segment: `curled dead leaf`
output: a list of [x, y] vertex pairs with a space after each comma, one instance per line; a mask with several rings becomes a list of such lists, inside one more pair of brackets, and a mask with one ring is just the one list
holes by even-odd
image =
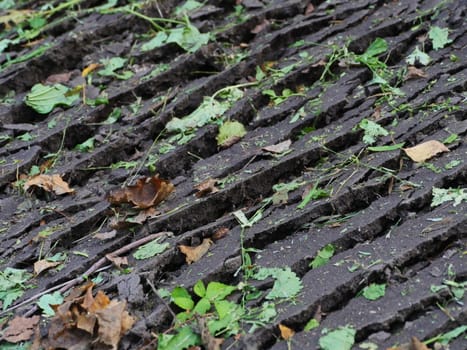
[[61, 262], [56, 262], [48, 261], [45, 259], [41, 259], [43, 260], [36, 261], [34, 264], [34, 273], [36, 276], [40, 274], [42, 272], [46, 270], [57, 266], [61, 264]]
[[111, 191], [107, 197], [107, 200], [112, 204], [130, 203], [141, 209], [145, 209], [154, 206], [158, 204], [168, 197], [168, 196], [174, 189], [174, 185], [168, 181], [161, 179], [157, 176], [147, 177], [138, 179], [135, 185], [127, 186], [124, 188]]
[[230, 230], [226, 227], [220, 227], [214, 232], [212, 236], [212, 240], [216, 241], [221, 239], [225, 237]]
[[147, 220], [156, 217], [162, 213], [153, 207], [150, 207], [150, 208], [140, 211], [137, 216], [134, 217], [130, 219], [127, 219], [127, 223], [129, 221], [132, 223], [142, 224]]
[[207, 238], [205, 238], [200, 245], [194, 247], [183, 245], [178, 246], [178, 247], [182, 253], [186, 256], [186, 260], [187, 264], [190, 264], [197, 261], [207, 253], [212, 243], [213, 243], [211, 239]]
[[42, 344], [45, 348], [88, 349], [95, 346], [110, 346], [111, 349], [117, 349], [121, 338], [133, 325], [135, 321], [126, 310], [126, 301], [111, 300], [104, 292], [98, 291], [94, 298], [92, 291], [93, 283], [90, 283], [85, 286], [73, 289], [62, 304], [57, 307], [56, 314], [51, 320], [48, 335], [48, 337], [43, 340]]
[[24, 186], [24, 190], [26, 191], [33, 186], [42, 188], [46, 191], [55, 193], [57, 195], [61, 195], [74, 192], [74, 190], [70, 188], [68, 184], [58, 174], [50, 175], [40, 174], [31, 178], [25, 182]]
[[423, 162], [431, 158], [440, 153], [445, 152], [451, 151], [442, 143], [436, 140], [431, 140], [419, 144], [413, 147], [403, 149], [406, 153], [413, 161], [418, 162]]
[[37, 316], [27, 317], [17, 316], [10, 321], [7, 328], [3, 332], [2, 339], [8, 342], [13, 343], [17, 343], [28, 340], [34, 335], [35, 331], [40, 319], [40, 316], [36, 315]]
[[119, 269], [120, 269], [122, 265], [129, 266], [127, 257], [122, 257], [114, 256], [110, 254], [107, 254], [105, 257], [116, 267]]
[[277, 144], [264, 147], [261, 149], [264, 151], [276, 154], [279, 154], [285, 152], [289, 150], [292, 143], [293, 142], [289, 139], [286, 140]]
[[72, 72], [67, 72], [63, 73], [53, 74], [49, 76], [48, 76], [45, 82], [47, 84], [66, 83], [69, 81], [72, 74]]
[[281, 335], [282, 338], [287, 341], [287, 340], [291, 339], [294, 334], [295, 334], [294, 330], [282, 324], [279, 324], [279, 328]]
[[219, 189], [215, 186], [218, 180], [214, 178], [210, 178], [206, 180], [195, 186], [194, 188], [198, 190], [197, 194], [196, 192], [196, 197], [198, 197], [199, 198], [211, 193], [215, 193], [219, 191]]

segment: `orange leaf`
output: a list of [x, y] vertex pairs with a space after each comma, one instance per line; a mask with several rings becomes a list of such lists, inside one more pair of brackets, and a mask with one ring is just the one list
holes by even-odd
[[130, 203], [141, 209], [145, 209], [156, 205], [163, 201], [174, 189], [174, 185], [168, 181], [160, 179], [156, 174], [156, 176], [143, 178], [138, 179], [135, 185], [128, 186], [122, 189], [118, 189], [111, 191], [107, 198], [108, 201], [112, 204]]
[[34, 272], [36, 276], [40, 274], [42, 272], [46, 270], [57, 266], [61, 264], [61, 262], [54, 262], [48, 261], [45, 259], [41, 259], [43, 260], [36, 261], [34, 264]]
[[114, 300], [106, 308], [96, 311], [96, 315], [98, 322], [98, 340], [102, 343], [109, 345], [114, 349], [118, 349], [118, 344], [122, 335], [131, 328], [135, 321], [125, 310], [126, 306], [126, 302], [122, 301], [118, 302]]
[[294, 330], [284, 325], [280, 324], [279, 323], [280, 334], [281, 332], [281, 337], [285, 340], [289, 340], [295, 334]]
[[413, 147], [403, 149], [406, 153], [413, 161], [418, 162], [423, 162], [431, 158], [440, 153], [445, 152], [449, 152], [449, 149], [442, 143], [438, 141], [434, 140], [430, 140], [419, 144]]
[[183, 254], [185, 254], [187, 264], [190, 264], [197, 261], [207, 253], [211, 244], [213, 243], [211, 239], [205, 238], [199, 246], [193, 247], [189, 246], [181, 245], [178, 247]]
[[41, 174], [33, 177], [27, 181], [24, 185], [24, 191], [28, 190], [30, 187], [34, 186], [42, 188], [48, 192], [53, 192], [58, 195], [60, 195], [75, 192], [69, 186], [60, 176], [56, 174], [52, 175], [47, 175]]
[[219, 240], [225, 237], [229, 231], [229, 228], [225, 227], [221, 227], [215, 231], [212, 236], [212, 239], [215, 241]]
[[39, 322], [40, 316], [35, 315], [30, 318], [26, 317], [17, 316], [9, 322], [8, 326], [3, 332], [3, 339], [11, 343], [16, 343], [29, 340], [35, 332], [35, 329]]
[[98, 68], [102, 66], [101, 64], [93, 63], [92, 63], [85, 68], [84, 68], [81, 74], [82, 77], [85, 77]]

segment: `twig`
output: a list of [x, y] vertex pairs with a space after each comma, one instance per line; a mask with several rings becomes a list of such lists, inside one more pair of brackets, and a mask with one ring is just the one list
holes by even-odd
[[169, 305], [160, 295], [157, 291], [155, 287], [151, 281], [146, 277], [146, 281], [151, 288], [154, 293], [162, 302], [166, 307], [170, 314], [172, 315], [174, 321], [175, 319], [176, 321], [176, 316], [175, 312], [171, 309]]
[[[58, 290], [63, 293], [71, 288], [76, 285], [82, 282], [86, 279], [97, 270], [101, 268], [106, 263], [107, 259], [105, 256], [96, 262], [86, 271], [81, 275], [69, 281], [63, 283], [57, 286], [52, 287], [44, 291], [32, 296], [24, 301], [9, 308], [0, 313], [0, 317], [1, 316], [10, 312], [20, 307], [30, 303], [42, 296], [51, 292]], [[166, 235], [173, 235], [173, 233], [165, 231], [154, 234], [152, 234], [141, 239], [131, 243], [107, 255], [116, 256], [120, 255], [140, 246], [153, 240], [159, 237]], [[30, 310], [25, 313], [24, 316], [29, 316], [33, 314], [38, 310], [37, 306], [33, 306]]]

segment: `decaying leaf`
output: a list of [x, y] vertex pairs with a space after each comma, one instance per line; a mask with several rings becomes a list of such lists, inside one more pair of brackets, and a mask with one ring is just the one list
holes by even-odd
[[387, 350], [430, 350], [427, 346], [416, 337], [412, 337], [410, 343], [405, 343], [395, 347], [388, 348]]
[[18, 10], [13, 9], [8, 11], [7, 11], [5, 15], [0, 16], [0, 24], [2, 24], [5, 28], [7, 30], [11, 29], [12, 25], [15, 25], [20, 23], [24, 21], [28, 18], [33, 14], [33, 11], [28, 9]]
[[124, 188], [111, 191], [107, 198], [108, 201], [112, 204], [116, 204], [129, 203], [134, 205], [139, 208], [144, 209], [155, 206], [164, 200], [174, 189], [174, 185], [168, 181], [161, 179], [156, 175], [156, 176], [142, 178], [138, 179], [135, 185], [127, 186]]
[[405, 75], [405, 80], [415, 79], [420, 78], [427, 78], [428, 76], [426, 72], [425, 72], [421, 69], [417, 68], [414, 66], [409, 66], [407, 72], [406, 77]]
[[36, 261], [34, 264], [34, 272], [36, 276], [40, 274], [42, 272], [46, 270], [57, 266], [61, 264], [63, 262], [58, 262], [49, 261], [46, 259], [41, 259], [43, 260]]
[[264, 147], [261, 149], [264, 151], [276, 154], [279, 154], [285, 152], [289, 150], [292, 143], [293, 142], [289, 139], [286, 140], [277, 144]]
[[46, 191], [55, 193], [57, 195], [61, 195], [74, 192], [74, 190], [70, 188], [68, 184], [62, 179], [60, 175], [56, 174], [52, 175], [39, 174], [39, 175], [34, 176], [24, 183], [24, 190], [27, 191], [30, 187], [34, 186], [42, 188]]
[[226, 236], [229, 231], [230, 231], [229, 228], [225, 227], [221, 227], [215, 231], [212, 236], [212, 240], [216, 241], [221, 239]]
[[270, 25], [270, 21], [269, 21], [266, 19], [264, 19], [264, 20], [253, 28], [250, 32], [253, 34], [257, 34], [263, 31]]
[[114, 256], [110, 254], [107, 254], [106, 257], [114, 266], [120, 269], [122, 265], [129, 266], [127, 257], [122, 257]]
[[49, 76], [48, 76], [45, 82], [48, 84], [66, 83], [69, 81], [72, 74], [72, 72], [67, 72], [63, 73], [53, 74]]
[[186, 260], [187, 264], [190, 264], [197, 261], [207, 253], [212, 243], [213, 243], [211, 239], [205, 238], [200, 245], [194, 247], [182, 245], [179, 246], [180, 251], [186, 256]]
[[217, 338], [213, 336], [209, 330], [207, 323], [206, 318], [201, 316], [197, 316], [196, 319], [200, 330], [201, 336], [201, 340], [206, 350], [220, 350], [221, 346], [225, 339], [221, 338]]
[[25, 317], [17, 316], [9, 322], [8, 326], [3, 332], [2, 339], [7, 341], [11, 343], [16, 343], [29, 340], [35, 333], [35, 329], [39, 322], [40, 316], [36, 315], [29, 318]]
[[161, 212], [152, 207], [149, 208], [141, 211], [135, 217], [126, 219], [126, 222], [136, 223], [138, 224], [142, 224], [147, 220], [151, 218], [153, 218], [161, 214]]
[[279, 328], [281, 335], [281, 336], [284, 340], [288, 340], [292, 338], [292, 337], [295, 333], [294, 330], [282, 324], [279, 324]]
[[48, 336], [42, 343], [42, 347], [49, 348], [84, 349], [89, 349], [93, 347], [92, 344], [103, 347], [106, 346], [116, 350], [121, 338], [133, 325], [135, 321], [126, 310], [126, 301], [111, 300], [106, 294], [99, 290], [94, 298], [92, 291], [93, 284], [89, 282], [86, 286], [73, 289], [63, 303], [57, 307], [55, 316], [51, 319]]
[[215, 186], [218, 180], [214, 178], [210, 178], [206, 180], [195, 186], [194, 188], [198, 190], [197, 194], [196, 192], [196, 197], [198, 197], [199, 198], [211, 193], [215, 193], [219, 191], [219, 189]]
[[226, 121], [221, 125], [219, 129], [219, 133], [216, 138], [218, 145], [222, 148], [227, 148], [231, 146], [240, 140], [244, 136], [245, 136], [247, 132], [243, 124], [237, 121]]
[[442, 143], [438, 141], [434, 140], [430, 140], [419, 144], [413, 147], [408, 148], [404, 148], [404, 150], [411, 159], [416, 162], [423, 162], [431, 158], [440, 153], [445, 152], [449, 152], [449, 149]]
[[111, 230], [111, 231], [99, 233], [95, 234], [94, 237], [100, 240], [105, 240], [114, 238], [116, 236], [117, 232], [116, 230]]

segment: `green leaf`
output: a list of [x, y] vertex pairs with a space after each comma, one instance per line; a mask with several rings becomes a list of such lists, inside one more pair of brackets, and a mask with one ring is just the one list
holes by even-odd
[[201, 34], [197, 28], [191, 24], [187, 23], [184, 27], [175, 28], [170, 31], [168, 38], [166, 39], [167, 43], [175, 43], [186, 51], [191, 53], [195, 52], [202, 46], [208, 43], [210, 38], [210, 34], [208, 33]]
[[457, 206], [463, 201], [467, 201], [467, 193], [464, 188], [453, 188], [445, 189], [433, 187], [432, 191], [433, 197], [431, 207], [434, 207], [450, 201], [454, 201], [453, 206]]
[[0, 300], [2, 301], [4, 310], [8, 308], [11, 304], [14, 301], [22, 295], [26, 287], [23, 284], [33, 276], [25, 270], [8, 267], [2, 272], [0, 272]]
[[38, 300], [37, 304], [43, 311], [46, 316], [54, 316], [55, 314], [54, 310], [51, 307], [51, 305], [59, 305], [63, 303], [63, 297], [60, 292], [57, 291], [52, 294], [46, 294], [40, 297], [39, 302]]
[[105, 58], [100, 60], [100, 63], [105, 67], [98, 71], [98, 75], [103, 76], [111, 76], [123, 80], [130, 78], [134, 74], [130, 71], [125, 71], [121, 74], [116, 73], [116, 71], [124, 67], [127, 62], [127, 59], [119, 57], [114, 57], [110, 58]]
[[94, 141], [95, 141], [94, 137], [91, 137], [84, 142], [75, 146], [75, 149], [81, 152], [89, 152], [93, 150], [94, 148]]
[[297, 207], [297, 209], [302, 209], [312, 200], [314, 200], [322, 198], [326, 198], [330, 195], [329, 191], [322, 189], [318, 188], [316, 183], [315, 184]]
[[453, 40], [448, 38], [449, 34], [449, 32], [448, 28], [441, 28], [437, 26], [432, 26], [428, 32], [428, 36], [432, 41], [434, 51], [443, 48], [448, 44], [452, 42], [452, 41]]
[[363, 289], [362, 294], [366, 299], [371, 300], [376, 300], [384, 296], [385, 294], [386, 284], [379, 284], [373, 283]]
[[405, 143], [401, 143], [392, 145], [384, 146], [372, 146], [368, 147], [368, 150], [375, 152], [380, 152], [391, 151], [399, 149], [403, 147]]
[[35, 138], [28, 132], [25, 133], [16, 137], [18, 138], [16, 139], [27, 142], [32, 140]]
[[141, 50], [144, 52], [149, 51], [162, 46], [166, 41], [168, 37], [168, 36], [164, 31], [160, 31], [156, 34], [157, 35], [143, 45], [142, 44]]
[[234, 312], [238, 306], [238, 305], [230, 301], [226, 300], [219, 300], [214, 303], [214, 304], [216, 311], [218, 315], [221, 320], [228, 316], [230, 314]]
[[200, 297], [202, 298], [204, 297], [206, 293], [206, 289], [204, 284], [202, 280], [198, 280], [194, 286], [193, 289], [195, 294]]
[[74, 94], [67, 96], [70, 89], [65, 86], [60, 84], [56, 84], [51, 86], [46, 86], [40, 83], [33, 86], [30, 93], [26, 95], [25, 101], [26, 105], [27, 105], [35, 110], [39, 113], [44, 114], [50, 113], [54, 108], [54, 107], [59, 105], [64, 106], [70, 107], [75, 101], [79, 99], [79, 94]]
[[356, 330], [350, 327], [341, 327], [328, 333], [320, 338], [319, 341], [320, 348], [323, 350], [350, 350], [352, 347], [355, 341]]
[[177, 286], [178, 287], [175, 287], [171, 294], [172, 299], [175, 304], [181, 308], [188, 311], [192, 310], [194, 306], [194, 301], [193, 301], [191, 296], [185, 288]]
[[112, 110], [112, 111], [103, 123], [104, 124], [113, 124], [118, 121], [122, 114], [122, 112], [121, 108], [117, 107]]
[[183, 350], [196, 345], [201, 345], [201, 341], [200, 336], [193, 331], [190, 327], [186, 326], [178, 330], [178, 334], [174, 335], [160, 334], [158, 341], [158, 350]]
[[421, 65], [425, 66], [429, 64], [431, 60], [430, 56], [421, 50], [420, 51], [418, 45], [413, 52], [406, 58], [406, 62], [410, 65], [415, 65], [418, 61]]
[[457, 141], [460, 140], [459, 135], [454, 133], [452, 133], [441, 142], [444, 144], [449, 144]]
[[211, 303], [205, 298], [201, 298], [196, 304], [192, 311], [194, 315], [195, 314], [203, 315], [206, 314], [208, 310], [209, 311], [211, 307]]
[[247, 133], [245, 128], [243, 124], [237, 121], [227, 121], [219, 128], [219, 132], [216, 138], [218, 145], [222, 146], [230, 144], [234, 140], [242, 138]]
[[378, 137], [381, 136], [385, 136], [389, 135], [389, 132], [378, 124], [370, 120], [366, 119], [362, 119], [357, 125], [360, 129], [364, 130], [363, 142], [366, 144], [371, 144], [375, 143]]
[[175, 8], [174, 13], [176, 17], [181, 17], [185, 15], [187, 15], [192, 11], [202, 7], [203, 5], [204, 4], [194, 0], [187, 0], [184, 4]]
[[263, 280], [268, 277], [273, 277], [275, 280], [273, 287], [266, 297], [266, 299], [289, 298], [295, 297], [299, 293], [303, 287], [301, 280], [298, 277], [289, 267], [284, 268], [261, 268], [254, 274], [253, 278], [260, 280]]
[[463, 325], [456, 328], [450, 331], [439, 336], [438, 337], [437, 342], [442, 343], [440, 344], [446, 345], [453, 340], [462, 334], [466, 332], [467, 332], [467, 325]]
[[378, 55], [387, 51], [388, 47], [387, 42], [383, 39], [378, 37], [373, 41], [367, 49], [362, 56], [367, 59], [367, 58], [374, 57]]
[[213, 281], [208, 284], [206, 291], [205, 298], [212, 302], [223, 299], [227, 296], [229, 295], [236, 290], [237, 290], [237, 287], [228, 285], [218, 282]]
[[304, 331], [309, 331], [318, 327], [319, 327], [320, 323], [315, 318], [311, 318], [307, 323], [304, 328]]
[[133, 253], [133, 257], [138, 260], [145, 259], [152, 257], [165, 251], [170, 245], [169, 243], [159, 243], [157, 242], [161, 239], [159, 238], [156, 239], [140, 247]]
[[39, 29], [45, 26], [47, 23], [46, 19], [42, 17], [37, 16], [28, 20], [28, 23], [32, 29]]
[[335, 248], [332, 244], [328, 244], [320, 250], [318, 251], [317, 255], [310, 264], [309, 266], [313, 268], [313, 269], [317, 268], [326, 264], [334, 254], [335, 250]]

